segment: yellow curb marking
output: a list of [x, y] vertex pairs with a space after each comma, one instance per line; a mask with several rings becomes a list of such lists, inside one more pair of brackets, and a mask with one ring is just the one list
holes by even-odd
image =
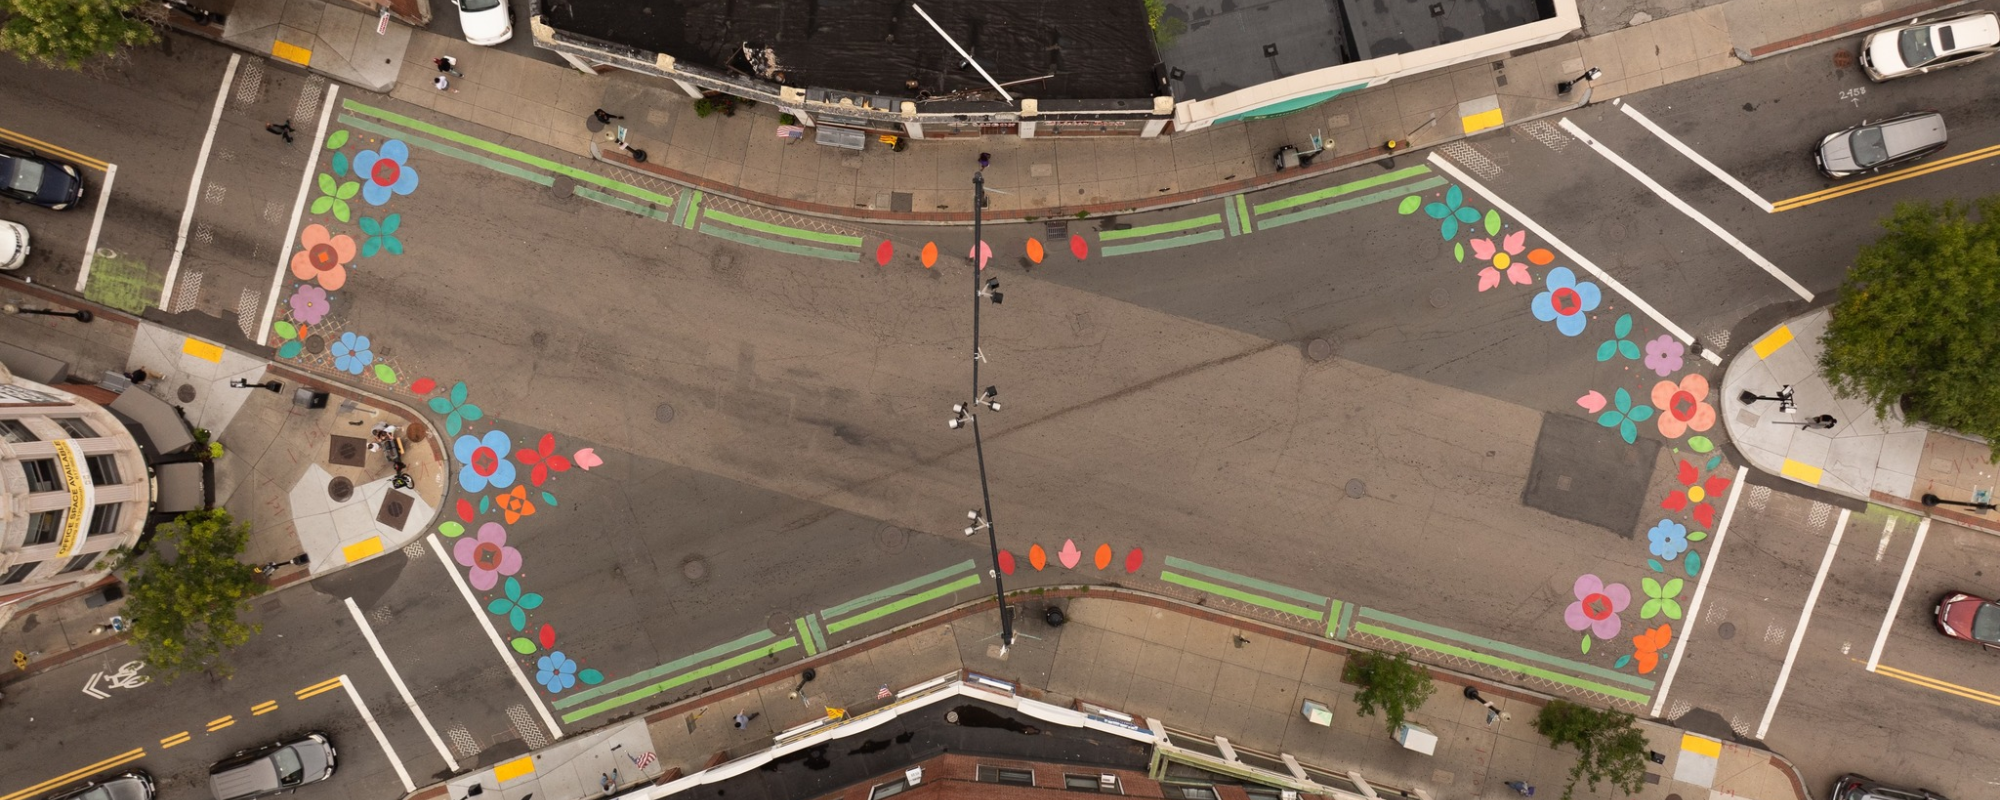
[[376, 554], [382, 552], [384, 547], [381, 537], [377, 536], [372, 536], [365, 540], [343, 547], [342, 552], [347, 562], [351, 563]]
[[1467, 135], [1504, 126], [1504, 120], [1500, 109], [1495, 108], [1490, 110], [1467, 116], [1461, 118], [1464, 131]]
[[1781, 468], [1781, 473], [1787, 477], [1815, 486], [1819, 485], [1823, 477], [1824, 469], [1787, 458]]
[[499, 765], [494, 768], [494, 776], [497, 783], [504, 783], [515, 778], [531, 774], [535, 771], [535, 767], [532, 756], [524, 756]]
[[1765, 359], [1775, 352], [1793, 341], [1794, 337], [1788, 326], [1781, 326], [1772, 332], [1756, 342], [1752, 347], [1760, 359]]
[[223, 349], [219, 346], [190, 337], [185, 339], [182, 350], [184, 354], [190, 355], [214, 363], [219, 363], [223, 354]]
[[272, 54], [276, 57], [291, 61], [303, 66], [309, 66], [312, 55], [312, 50], [282, 41], [274, 41], [272, 48]]

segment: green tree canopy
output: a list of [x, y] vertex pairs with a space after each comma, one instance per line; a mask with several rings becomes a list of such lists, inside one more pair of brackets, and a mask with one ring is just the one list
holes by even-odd
[[1406, 654], [1398, 652], [1393, 658], [1377, 654], [1356, 653], [1350, 656], [1344, 667], [1344, 678], [1361, 686], [1354, 695], [1357, 716], [1371, 715], [1380, 710], [1388, 730], [1393, 734], [1405, 720], [1409, 711], [1422, 705], [1436, 690], [1428, 672], [1410, 662]]
[[162, 681], [170, 681], [182, 674], [211, 670], [226, 676], [230, 670], [222, 658], [226, 650], [245, 643], [257, 629], [238, 618], [261, 588], [253, 566], [237, 561], [248, 539], [249, 526], [235, 522], [225, 510], [191, 512], [159, 527], [148, 549], [142, 553], [120, 547], [116, 568], [126, 583], [128, 597], [125, 613], [130, 621], [130, 638]]
[[1593, 793], [1600, 782], [1607, 782], [1627, 795], [1638, 793], [1644, 786], [1647, 741], [1629, 713], [1595, 709], [1562, 700], [1553, 700], [1540, 711], [1533, 723], [1537, 731], [1549, 739], [1552, 748], [1566, 744], [1574, 747], [1578, 754], [1577, 762], [1572, 766], [1562, 798], [1571, 800], [1578, 779], [1586, 780]]
[[126, 47], [151, 43], [157, 39], [156, 31], [139, 13], [139, 8], [150, 4], [141, 0], [0, 0], [0, 15], [7, 19], [0, 27], [0, 47], [26, 60], [74, 70], [79, 69], [89, 59], [114, 53]]
[[1994, 458], [2000, 461], [2000, 371], [1993, 367], [2000, 358], [2000, 195], [1976, 200], [1979, 220], [1969, 219], [1967, 206], [1954, 200], [1941, 205], [1902, 202], [1883, 224], [1889, 233], [1861, 250], [1842, 287], [1822, 342], [1821, 369], [1838, 394], [1866, 399], [1881, 417], [1901, 408], [1908, 418], [1988, 438], [1996, 443]]

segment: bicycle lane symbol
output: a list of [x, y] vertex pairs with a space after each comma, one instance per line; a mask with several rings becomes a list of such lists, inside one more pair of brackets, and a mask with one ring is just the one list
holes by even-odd
[[106, 689], [134, 689], [145, 685], [150, 682], [150, 677], [141, 673], [145, 666], [143, 661], [134, 660], [127, 662], [116, 672], [108, 674], [101, 671], [93, 674], [82, 691], [87, 695], [97, 699], [104, 699], [110, 696], [108, 691], [98, 688], [100, 681]]

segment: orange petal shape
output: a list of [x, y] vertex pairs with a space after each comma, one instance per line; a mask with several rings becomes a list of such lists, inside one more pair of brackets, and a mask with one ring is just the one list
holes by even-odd
[[921, 262], [926, 269], [932, 268], [937, 260], [938, 254], [938, 249], [935, 242], [927, 242], [920, 252]]
[[1035, 570], [1040, 571], [1046, 566], [1047, 562], [1046, 552], [1038, 543], [1030, 546], [1029, 553], [1028, 552], [1029, 563]]
[[1094, 563], [1097, 569], [1102, 570], [1108, 566], [1112, 558], [1113, 553], [1108, 544], [1100, 544], [1095, 553], [1094, 558]]
[[1035, 264], [1040, 264], [1043, 260], [1045, 253], [1043, 246], [1038, 239], [1031, 238], [1027, 240], [1026, 249], [1027, 254], [1031, 262]]
[[1073, 539], [1068, 539], [1064, 544], [1058, 555], [1060, 562], [1066, 569], [1074, 568], [1081, 558], [1081, 553], [1074, 543]]
[[1532, 263], [1539, 266], [1546, 265], [1552, 262], [1553, 258], [1552, 252], [1546, 249], [1541, 248], [1537, 248], [1528, 252], [1528, 260]]

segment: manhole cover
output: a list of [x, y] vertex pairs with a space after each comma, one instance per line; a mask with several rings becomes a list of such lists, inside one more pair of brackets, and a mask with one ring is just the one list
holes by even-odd
[[1718, 626], [1717, 630], [1719, 637], [1726, 640], [1733, 638], [1736, 632], [1736, 626], [1731, 622], [1724, 622]]
[[1333, 344], [1326, 338], [1316, 338], [1307, 343], [1306, 354], [1310, 360], [1317, 362], [1323, 362], [1332, 356], [1334, 351]]
[[708, 577], [709, 569], [705, 559], [699, 556], [690, 556], [681, 563], [681, 571], [690, 582], [698, 584], [705, 582]]
[[675, 410], [669, 403], [660, 403], [656, 408], [655, 416], [657, 421], [663, 423], [670, 423], [675, 417]]
[[1434, 308], [1442, 309], [1448, 302], [1449, 294], [1447, 290], [1441, 288], [1432, 291], [1429, 296], [1428, 301], [1430, 305]]
[[419, 443], [424, 441], [427, 435], [427, 426], [421, 422], [410, 422], [404, 429], [404, 437], [411, 443]]
[[354, 487], [352, 482], [348, 477], [341, 476], [331, 479], [327, 490], [330, 498], [337, 502], [344, 502], [352, 498]]
[[319, 354], [325, 351], [325, 340], [323, 336], [316, 334], [312, 334], [307, 337], [304, 342], [304, 349], [308, 352], [314, 354]]
[[192, 385], [184, 384], [177, 389], [176, 394], [179, 400], [184, 403], [193, 402], [197, 396], [197, 391]]
[[893, 554], [902, 552], [906, 548], [910, 531], [896, 526], [884, 524], [875, 532], [874, 539], [877, 547], [885, 553]]
[[1854, 58], [1853, 53], [1844, 49], [1834, 51], [1832, 58], [1833, 64], [1836, 68], [1844, 69], [1852, 65]]
[[1346, 483], [1345, 492], [1351, 498], [1358, 499], [1366, 496], [1367, 490], [1365, 483], [1359, 479], [1352, 479]]

